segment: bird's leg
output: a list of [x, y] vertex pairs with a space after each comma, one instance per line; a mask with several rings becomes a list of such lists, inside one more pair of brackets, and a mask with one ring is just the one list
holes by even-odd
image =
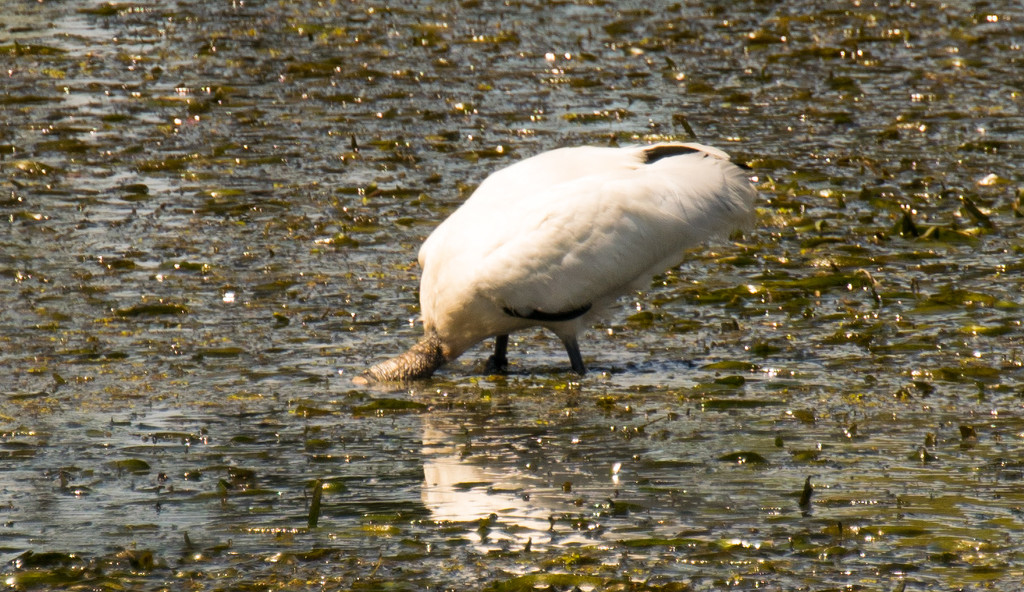
[[501, 373], [506, 371], [508, 363], [507, 357], [508, 335], [498, 335], [495, 339], [495, 344], [494, 353], [488, 359], [485, 368], [486, 372], [491, 373]]
[[566, 338], [562, 338], [562, 340], [570, 359], [572, 370], [576, 373], [582, 376], [586, 373], [586, 369], [584, 365], [583, 361], [575, 335]]

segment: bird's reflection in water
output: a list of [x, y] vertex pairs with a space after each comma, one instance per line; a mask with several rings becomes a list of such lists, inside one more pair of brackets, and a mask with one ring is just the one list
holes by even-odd
[[[428, 419], [423, 428], [423, 457], [424, 477], [421, 498], [435, 521], [461, 525], [460, 532], [483, 549], [519, 550], [542, 547], [548, 544], [584, 543], [593, 544], [598, 532], [568, 525], [566, 518], [589, 514], [590, 509], [578, 503], [580, 496], [562, 489], [561, 483], [570, 476], [556, 469], [525, 473], [517, 465], [537, 461], [542, 465], [557, 467], [558, 463], [549, 463], [544, 457], [528, 459], [520, 454], [517, 459], [509, 458], [506, 453], [511, 447], [502, 444], [499, 450], [485, 444], [474, 446], [471, 455], [456, 426], [446, 426]], [[616, 479], [610, 475], [581, 475], [576, 473], [571, 478], [590, 489], [607, 489], [609, 493], [616, 487]]]
[[551, 515], [557, 508], [538, 505], [531, 493], [532, 486], [525, 477], [516, 473], [511, 467], [477, 464], [462, 453], [463, 446], [457, 443], [458, 435], [439, 429], [428, 421], [424, 428], [424, 482], [422, 490], [422, 501], [436, 521], [458, 523], [476, 522], [476, 528], [465, 529], [473, 543], [490, 548], [513, 549], [522, 548], [526, 545], [542, 545], [551, 541]]

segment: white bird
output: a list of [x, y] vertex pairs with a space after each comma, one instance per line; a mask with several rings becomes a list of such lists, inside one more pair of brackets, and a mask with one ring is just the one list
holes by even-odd
[[358, 383], [423, 379], [485, 338], [496, 337], [495, 348], [487, 367], [498, 371], [506, 367], [508, 335], [536, 325], [550, 330], [562, 340], [575, 373], [586, 373], [576, 336], [621, 295], [647, 286], [651, 277], [681, 262], [685, 251], [716, 235], [726, 234], [753, 221], [756, 192], [744, 169], [732, 163], [722, 150], [694, 143], [664, 143], [650, 146], [561, 148], [530, 157], [491, 174], [451, 216], [438, 226], [419, 249], [418, 261], [421, 267], [420, 302], [425, 334], [421, 341], [404, 354], [373, 366], [355, 379]]

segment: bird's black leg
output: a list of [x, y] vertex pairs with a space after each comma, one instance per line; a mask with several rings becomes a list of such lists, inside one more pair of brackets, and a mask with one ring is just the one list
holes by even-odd
[[563, 339], [563, 343], [569, 356], [571, 365], [573, 371], [582, 376], [586, 373], [586, 371], [576, 338], [574, 336], [568, 339]]
[[494, 353], [488, 358], [485, 369], [489, 373], [502, 373], [506, 371], [508, 363], [507, 356], [507, 351], [509, 335], [500, 335], [495, 337], [495, 346]]

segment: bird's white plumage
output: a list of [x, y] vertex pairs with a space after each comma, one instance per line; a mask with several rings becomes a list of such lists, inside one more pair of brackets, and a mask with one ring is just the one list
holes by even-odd
[[[742, 169], [729, 162], [725, 152], [697, 144], [675, 145], [695, 151], [647, 161], [652, 145], [621, 148], [582, 147], [553, 150], [519, 162], [490, 175], [464, 203], [428, 237], [418, 253], [423, 272], [420, 291], [422, 317], [426, 330], [437, 334], [449, 360], [485, 338], [536, 325], [547, 327], [565, 340], [572, 338], [613, 300], [680, 261], [684, 251], [713, 236], [730, 231], [752, 220], [755, 191]], [[522, 318], [536, 312], [551, 314], [586, 309], [587, 313], [570, 320], [544, 321]]]

